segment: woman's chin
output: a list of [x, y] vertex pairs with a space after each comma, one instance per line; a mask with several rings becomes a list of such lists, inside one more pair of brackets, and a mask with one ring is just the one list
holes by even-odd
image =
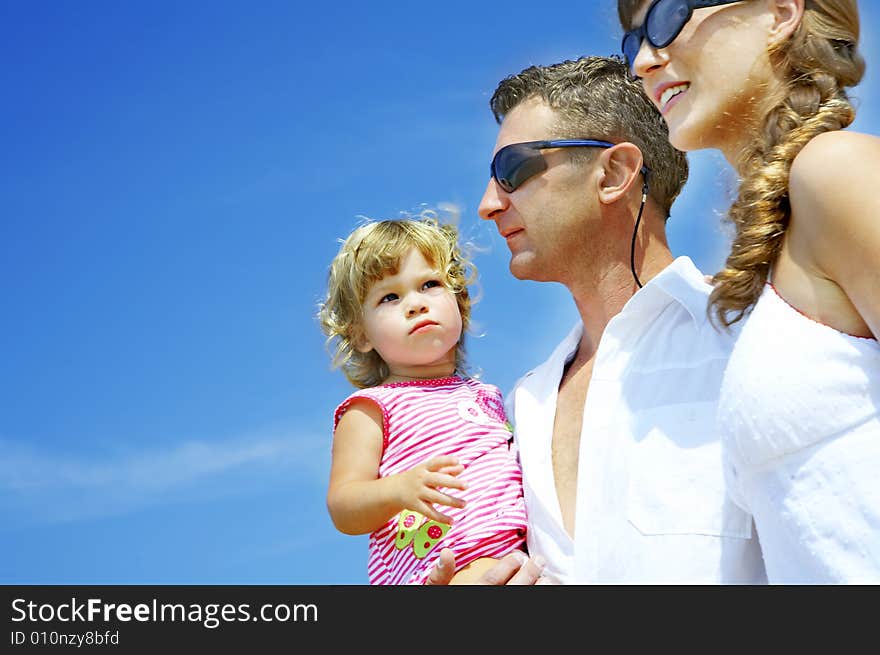
[[669, 132], [669, 141], [672, 146], [678, 150], [685, 152], [702, 149], [707, 147], [703, 142], [699, 132], [685, 122], [676, 121], [671, 124], [667, 121], [667, 125]]
[[670, 130], [669, 135], [669, 140], [672, 146], [678, 150], [686, 152], [694, 148], [689, 147], [690, 143], [685, 137], [684, 139], [679, 130]]

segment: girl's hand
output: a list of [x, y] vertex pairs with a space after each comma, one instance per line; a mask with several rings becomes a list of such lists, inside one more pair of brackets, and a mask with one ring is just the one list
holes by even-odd
[[465, 507], [465, 501], [438, 490], [442, 488], [465, 490], [468, 483], [456, 478], [465, 469], [454, 456], [438, 456], [425, 461], [406, 471], [392, 476], [395, 486], [395, 497], [400, 507], [418, 512], [430, 519], [449, 525], [453, 522], [451, 518], [435, 509], [434, 504], [460, 508]]

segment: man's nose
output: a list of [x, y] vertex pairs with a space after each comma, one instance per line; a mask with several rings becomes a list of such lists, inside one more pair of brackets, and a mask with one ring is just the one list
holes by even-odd
[[487, 220], [494, 220], [497, 216], [505, 211], [509, 205], [509, 196], [497, 183], [494, 178], [490, 178], [478, 208], [478, 213], [481, 218]]

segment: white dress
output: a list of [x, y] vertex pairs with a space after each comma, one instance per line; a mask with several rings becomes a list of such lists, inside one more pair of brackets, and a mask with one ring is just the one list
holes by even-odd
[[795, 584], [846, 583], [880, 583], [880, 344], [874, 339], [847, 335], [807, 317], [786, 302], [769, 282], [742, 328], [723, 378], [718, 411], [728, 490], [735, 502], [753, 515], [770, 583]]

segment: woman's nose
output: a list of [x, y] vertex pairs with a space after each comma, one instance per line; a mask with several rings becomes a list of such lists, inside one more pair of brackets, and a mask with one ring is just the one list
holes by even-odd
[[643, 78], [648, 74], [654, 72], [668, 61], [665, 48], [657, 49], [646, 39], [643, 39], [638, 52], [633, 62], [632, 69], [635, 76], [639, 78]]

